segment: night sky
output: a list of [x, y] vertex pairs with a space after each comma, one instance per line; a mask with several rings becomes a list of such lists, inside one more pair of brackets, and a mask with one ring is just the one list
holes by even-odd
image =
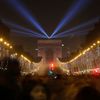
[[[79, 1], [77, 0], [17, 0], [21, 3], [26, 7], [33, 17], [34, 16], [41, 25], [46, 31], [49, 35], [53, 32], [56, 27], [61, 20], [68, 11], [70, 7], [73, 3], [74, 2]], [[83, 9], [69, 22], [70, 23], [66, 25], [59, 31], [61, 32], [80, 24], [84, 22], [86, 22], [91, 19], [100, 16], [100, 0], [86, 0], [89, 1], [87, 5], [84, 5], [84, 9]], [[21, 16], [19, 12], [6, 2], [11, 0], [0, 0], [0, 17], [1, 19], [5, 19], [12, 22], [20, 25], [30, 29], [38, 32], [38, 31], [33, 25], [29, 23], [30, 22], [23, 17], [25, 16]], [[29, 41], [26, 40], [28, 39], [24, 39], [23, 42], [24, 46], [26, 46], [26, 43], [29, 44], [29, 42], [32, 43], [32, 39]], [[16, 42], [17, 40], [17, 42], [22, 39], [20, 38], [16, 38], [14, 41]], [[29, 48], [28, 46], [28, 49], [32, 47], [33, 43], [31, 46], [31, 43]], [[16, 34], [19, 35], [20, 37], [20, 34]], [[22, 43], [22, 41], [19, 42]], [[28, 42], [25, 42], [26, 41]]]
[[[73, 3], [74, 2], [79, 1], [77, 0], [17, 0], [19, 1], [27, 8], [29, 12], [33, 15], [46, 31], [49, 35], [50, 34], [53, 32], [57, 25], [67, 12], [69, 8]], [[94, 18], [98, 16], [100, 16], [100, 0], [87, 0], [90, 2], [86, 5], [85, 6], [83, 10], [78, 13], [72, 21], [70, 21], [70, 23], [63, 28], [62, 29], [61, 31], [67, 30], [67, 29], [79, 24], [83, 22], [85, 22], [90, 19]], [[35, 30], [34, 26], [33, 26], [22, 16], [21, 16], [19, 12], [15, 10], [12, 6], [7, 3], [7, 0], [1, 0], [0, 1], [0, 17], [21, 25], [33, 30]], [[8, 0], [9, 1], [11, 0]]]

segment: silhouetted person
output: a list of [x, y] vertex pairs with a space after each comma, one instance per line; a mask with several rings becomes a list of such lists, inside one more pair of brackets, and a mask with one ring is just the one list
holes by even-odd
[[76, 95], [75, 100], [100, 100], [100, 93], [94, 88], [90, 86], [86, 86], [88, 87], [85, 87], [79, 90], [78, 94]]
[[[20, 73], [21, 69], [19, 61], [17, 59], [13, 59], [8, 57], [5, 58], [0, 61], [0, 100], [18, 100], [17, 98], [19, 98], [20, 92], [20, 88], [18, 84], [19, 78], [21, 74]], [[1, 98], [2, 96], [2, 99]]]
[[[28, 80], [27, 83], [25, 81], [24, 84], [23, 95], [23, 99], [21, 100], [49, 100], [48, 95], [48, 91], [46, 85], [41, 83], [42, 82], [40, 82], [33, 80]], [[25, 84], [26, 84], [26, 85], [25, 86]]]

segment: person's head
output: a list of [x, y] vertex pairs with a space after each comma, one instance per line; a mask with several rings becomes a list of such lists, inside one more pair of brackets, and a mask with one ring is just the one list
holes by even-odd
[[9, 78], [15, 79], [19, 77], [20, 75], [21, 68], [20, 65], [19, 61], [16, 59], [8, 57], [6, 57], [2, 59], [0, 63], [0, 66], [4, 75]]
[[84, 88], [80, 89], [75, 98], [75, 100], [100, 100], [100, 93], [94, 88], [90, 86], [85, 86], [87, 87], [82, 87]]
[[26, 76], [23, 81], [22, 83], [23, 85], [23, 98], [26, 100], [48, 100], [49, 93], [47, 87], [47, 85], [43, 84], [42, 81], [36, 80], [35, 80], [31, 77], [30, 76]]
[[63, 99], [61, 100], [74, 100], [75, 97], [81, 88], [88, 86], [89, 86], [89, 84], [85, 82], [86, 81], [80, 79], [80, 80], [74, 82], [65, 87], [64, 91], [62, 93], [62, 97]]
[[33, 100], [47, 100], [47, 94], [45, 86], [41, 84], [38, 84], [34, 86], [30, 92], [30, 95]]

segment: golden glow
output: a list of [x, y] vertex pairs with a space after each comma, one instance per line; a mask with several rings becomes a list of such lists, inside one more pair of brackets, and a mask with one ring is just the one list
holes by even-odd
[[4, 42], [5, 46], [7, 43], [8, 42]]
[[19, 54], [15, 53], [16, 56]]
[[100, 41], [95, 41], [97, 42], [92, 44], [94, 45], [92, 45], [86, 49], [81, 53], [79, 54], [71, 60], [68, 62], [66, 63], [70, 63], [74, 61], [83, 55], [87, 54], [85, 53], [91, 50], [94, 46], [97, 46], [97, 44], [100, 44]]
[[86, 52], [81, 53], [84, 55], [85, 53]]
[[94, 46], [97, 44], [93, 43]]
[[[3, 38], [0, 38], [0, 42], [4, 42], [2, 43], [4, 44], [10, 48], [11, 50], [13, 48], [10, 44], [3, 40]], [[27, 58], [25, 56], [21, 55], [22, 58], [30, 63], [32, 62]], [[15, 53], [16, 56], [19, 54]]]
[[12, 49], [12, 46], [10, 46], [10, 49]]
[[89, 48], [85, 51], [89, 51], [91, 48]]
[[90, 47], [93, 48], [93, 46]]
[[20, 56], [23, 57], [23, 55]]
[[21, 57], [30, 63], [32, 62], [27, 58], [25, 56], [21, 55]]
[[97, 41], [98, 45], [100, 42], [100, 41]]
[[7, 47], [8, 46], [11, 44], [7, 43]]
[[3, 38], [0, 38], [0, 42], [3, 42]]
[[[80, 57], [81, 56], [86, 54], [86, 52], [90, 51], [95, 45], [96, 47], [96, 43], [92, 43], [94, 44], [92, 45], [86, 49], [81, 53], [77, 56], [68, 62], [69, 63], [73, 62], [74, 61]], [[100, 41], [97, 41], [98, 45], [100, 42]]]

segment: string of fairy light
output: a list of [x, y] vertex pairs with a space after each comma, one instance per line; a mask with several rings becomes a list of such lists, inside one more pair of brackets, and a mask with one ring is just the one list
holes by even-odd
[[100, 41], [96, 41], [98, 42], [94, 43], [82, 52], [80, 53], [75, 57], [66, 63], [71, 63], [78, 59], [80, 57], [84, 55], [88, 52], [95, 47], [100, 44]]
[[[100, 51], [100, 40], [99, 40], [97, 41], [84, 50], [72, 59], [71, 60], [66, 62], [67, 63], [63, 63], [63, 66], [59, 67], [64, 71], [66, 72], [69, 70], [67, 69], [72, 70], [73, 70], [73, 74], [75, 72], [80, 73], [78, 72], [82, 73], [85, 72], [83, 73], [88, 72], [95, 70], [97, 72], [99, 72], [100, 70], [99, 71], [100, 63], [100, 55], [99, 57]], [[75, 67], [77, 70], [74, 70]]]
[[13, 48], [12, 45], [11, 45], [7, 42], [3, 40], [5, 39], [1, 38], [0, 37], [0, 42], [4, 44], [6, 46], [11, 49]]
[[[14, 56], [15, 58], [20, 57], [18, 58], [20, 62], [21, 63], [25, 63], [23, 67], [25, 68], [25, 64], [27, 63], [29, 65], [33, 64], [31, 65], [36, 68], [35, 69], [33, 72], [35, 71], [35, 72], [39, 70], [38, 66], [37, 69], [34, 64], [34, 62], [33, 62], [22, 54], [20, 54], [16, 52], [15, 51], [12, 45], [1, 37], [0, 40], [0, 44], [5, 48], [10, 49], [8, 50], [13, 50], [13, 54], [12, 52], [9, 56], [13, 58]], [[7, 70], [7, 66], [6, 68], [4, 67], [3, 69], [2, 64], [1, 62], [0, 69], [1, 70], [6, 71]], [[28, 65], [27, 67], [29, 67]], [[2, 53], [2, 52], [1, 51], [1, 53]]]
[[[9, 43], [2, 38], [0, 38], [0, 42], [10, 49], [13, 49], [13, 47], [14, 46], [10, 45], [10, 43]], [[21, 54], [20, 56], [24, 59], [31, 63], [32, 61], [31, 62], [28, 58]], [[19, 55], [17, 54], [19, 53], [15, 53], [15, 56]]]

